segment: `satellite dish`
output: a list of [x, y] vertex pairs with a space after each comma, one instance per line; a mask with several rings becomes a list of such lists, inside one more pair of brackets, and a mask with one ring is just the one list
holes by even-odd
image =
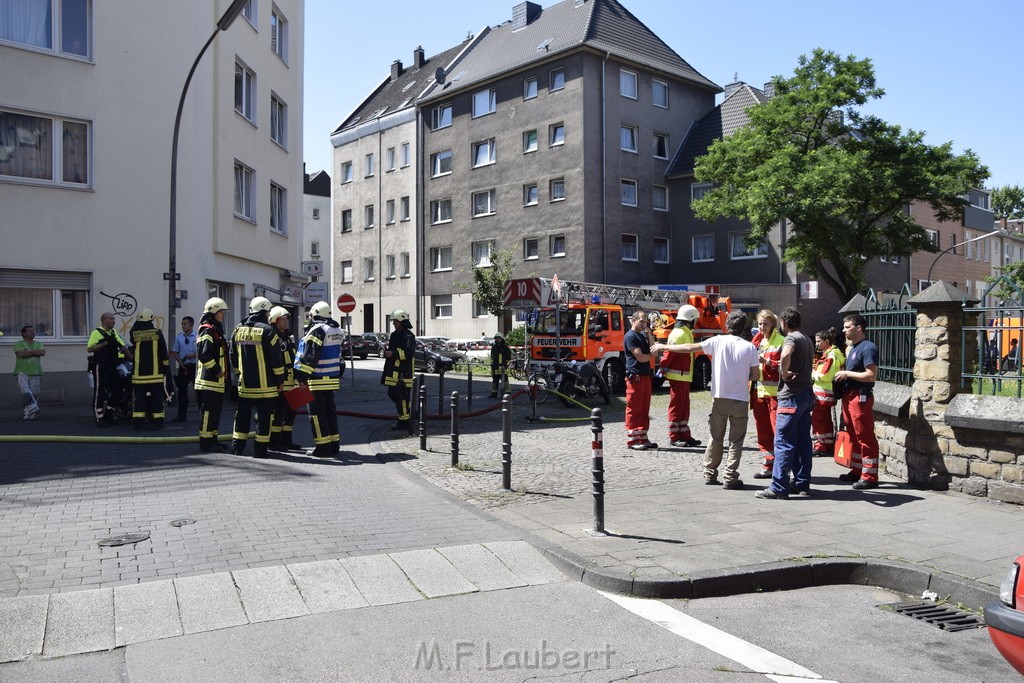
[[435, 72], [435, 80], [437, 84], [445, 84], [445, 71], [443, 67], [438, 67]]

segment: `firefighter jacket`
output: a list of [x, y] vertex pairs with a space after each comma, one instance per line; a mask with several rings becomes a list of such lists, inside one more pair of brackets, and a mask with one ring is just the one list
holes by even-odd
[[108, 331], [102, 327], [97, 327], [90, 335], [86, 346], [92, 346], [102, 341], [108, 342], [104, 347], [92, 353], [89, 358], [89, 370], [96, 366], [112, 368], [122, 362], [125, 343], [114, 329]]
[[224, 393], [226, 376], [228, 371], [228, 347], [223, 332], [223, 328], [213, 317], [204, 315], [198, 329], [196, 346], [197, 362], [198, 366], [194, 384], [196, 391], [212, 391], [218, 393]]
[[344, 336], [339, 323], [329, 318], [316, 317], [299, 343], [296, 357], [293, 364], [295, 381], [308, 384], [311, 391], [336, 391], [340, 385], [339, 378], [342, 372], [341, 348]]
[[155, 328], [151, 321], [141, 322], [137, 321], [131, 329], [129, 337], [130, 345], [133, 349], [134, 361], [132, 376], [132, 383], [137, 385], [144, 384], [162, 384], [169, 368], [169, 359], [166, 342], [161, 330]]
[[500, 374], [502, 368], [506, 366], [511, 359], [512, 353], [511, 349], [504, 339], [496, 340], [490, 350], [492, 374]]
[[[693, 353], [674, 353], [665, 351], [663, 355], [660, 366], [666, 379], [670, 381], [679, 381], [692, 382], [693, 374]], [[667, 344], [672, 345], [693, 343], [694, 337], [691, 329], [684, 324], [674, 328], [668, 338]]]
[[812, 377], [813, 389], [817, 402], [825, 404], [832, 404], [836, 402], [833, 390], [833, 383], [836, 373], [842, 368], [845, 361], [844, 353], [834, 345], [825, 351], [820, 359], [816, 360], [812, 369]]
[[778, 390], [781, 354], [785, 339], [776, 327], [770, 336], [762, 339], [758, 347], [759, 353], [763, 354], [765, 360], [761, 364], [761, 376], [757, 388], [758, 398], [777, 396]]
[[295, 387], [296, 383], [293, 365], [296, 354], [296, 347], [292, 335], [289, 333], [280, 334], [282, 355], [284, 368], [284, 376], [283, 387], [286, 392]]
[[252, 313], [235, 328], [232, 335], [230, 353], [230, 360], [239, 381], [238, 392], [240, 397], [257, 399], [276, 398], [279, 393], [277, 388], [284, 380], [283, 361], [279, 337], [276, 330], [268, 324], [266, 312]]
[[398, 386], [400, 382], [407, 388], [411, 388], [413, 384], [414, 367], [413, 367], [416, 345], [415, 336], [408, 327], [394, 331], [389, 337], [388, 350], [392, 352], [392, 357], [386, 358], [380, 384], [391, 387]]

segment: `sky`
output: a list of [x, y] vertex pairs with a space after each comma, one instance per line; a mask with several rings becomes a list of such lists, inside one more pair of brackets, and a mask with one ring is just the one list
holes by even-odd
[[[1024, 184], [1024, 3], [1020, 0], [862, 0], [852, 3], [823, 0], [620, 0], [625, 7], [698, 71], [722, 87], [737, 78], [760, 88], [775, 75], [791, 76], [799, 56], [820, 48], [873, 61], [877, 83], [887, 94], [863, 109], [893, 124], [925, 132], [927, 144], [951, 143], [956, 153], [971, 149], [991, 171], [986, 187]], [[304, 150], [307, 172], [331, 168], [330, 134], [389, 73], [394, 59], [410, 65], [414, 48], [421, 44], [428, 57], [461, 42], [467, 35], [509, 20], [517, 0], [378, 0], [374, 3], [351, 0], [306, 0]], [[543, 8], [555, 3], [540, 1]]]

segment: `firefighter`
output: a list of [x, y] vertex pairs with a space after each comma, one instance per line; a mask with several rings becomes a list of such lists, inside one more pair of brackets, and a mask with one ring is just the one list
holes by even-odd
[[165, 413], [164, 408], [165, 395], [164, 386], [169, 365], [169, 357], [165, 338], [161, 330], [155, 328], [153, 321], [155, 316], [151, 309], [143, 307], [130, 331], [129, 340], [134, 359], [134, 363], [131, 380], [134, 394], [133, 421], [133, 429], [140, 430], [144, 428], [148, 418], [152, 429], [157, 430], [164, 428]]
[[[690, 414], [690, 387], [693, 375], [693, 353], [676, 353], [665, 351], [660, 366], [664, 377], [669, 383], [670, 398], [668, 410], [669, 440], [674, 447], [696, 447], [701, 445], [701, 441], [693, 439], [688, 422]], [[674, 327], [667, 340], [667, 345], [694, 343], [693, 327], [700, 314], [698, 308], [685, 303], [678, 310]]]
[[413, 383], [414, 370], [413, 366], [416, 343], [408, 313], [402, 309], [396, 309], [391, 314], [393, 331], [389, 338], [387, 349], [385, 353], [385, 363], [380, 383], [388, 387], [388, 396], [395, 404], [398, 418], [393, 429], [410, 431], [410, 394]]
[[198, 366], [194, 384], [200, 413], [199, 441], [202, 452], [219, 452], [227, 448], [218, 442], [218, 433], [225, 388], [225, 379], [228, 369], [228, 346], [224, 333], [223, 324], [228, 305], [222, 298], [214, 297], [206, 301], [197, 334], [196, 353]]
[[[290, 329], [290, 314], [284, 307], [276, 306], [269, 312], [269, 322], [276, 330], [280, 338], [285, 373], [283, 385], [284, 393], [295, 387], [294, 370], [292, 366], [295, 356], [295, 344]], [[270, 450], [302, 450], [301, 446], [292, 441], [293, 428], [296, 412], [289, 404], [283, 392], [277, 400], [271, 432]]]
[[831, 456], [834, 450], [835, 436], [835, 427], [831, 411], [837, 402], [833, 390], [833, 382], [836, 374], [843, 366], [846, 357], [836, 344], [838, 331], [833, 327], [816, 333], [815, 338], [816, 346], [819, 356], [815, 361], [812, 371], [812, 378], [815, 402], [812, 414], [812, 429], [813, 457]]
[[504, 391], [508, 390], [507, 371], [507, 366], [512, 356], [511, 348], [506, 342], [502, 333], [498, 331], [494, 336], [494, 342], [490, 348], [492, 383], [492, 390], [490, 394], [490, 398], [496, 398], [500, 387]]
[[328, 458], [340, 451], [340, 440], [335, 402], [335, 393], [340, 387], [339, 379], [343, 371], [341, 352], [343, 336], [339, 323], [331, 318], [331, 309], [328, 303], [321, 301], [310, 307], [311, 322], [299, 344], [294, 364], [294, 375], [297, 385], [309, 387], [314, 397], [308, 408], [315, 446], [312, 453], [313, 457]]
[[758, 347], [761, 371], [760, 377], [756, 387], [756, 396], [752, 396], [751, 404], [756, 428], [758, 446], [762, 457], [762, 468], [752, 476], [756, 479], [771, 479], [774, 465], [774, 448], [781, 353], [785, 339], [778, 329], [777, 318], [771, 310], [763, 309], [757, 313], [758, 333], [752, 342]]
[[238, 402], [233, 431], [232, 454], [244, 455], [253, 409], [256, 411], [256, 436], [254, 448], [254, 457], [265, 458], [268, 454], [274, 409], [284, 381], [283, 360], [278, 333], [268, 324], [271, 302], [261, 295], [251, 300], [248, 317], [234, 329], [231, 340], [230, 355], [231, 364], [238, 378]]
[[114, 313], [106, 312], [101, 315], [101, 326], [92, 331], [87, 342], [87, 350], [91, 355], [87, 366], [92, 376], [93, 394], [93, 402], [97, 427], [106, 427], [114, 424], [114, 415], [113, 406], [119, 402], [123, 381], [118, 374], [117, 367], [125, 359], [131, 359], [131, 352], [114, 328], [115, 318]]

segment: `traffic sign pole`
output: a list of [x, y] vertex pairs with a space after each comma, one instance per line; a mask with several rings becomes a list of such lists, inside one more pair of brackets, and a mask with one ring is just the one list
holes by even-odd
[[346, 314], [346, 331], [349, 342], [349, 359], [350, 363], [353, 389], [355, 388], [354, 365], [354, 353], [350, 322], [352, 317], [349, 314], [355, 310], [356, 304], [355, 298], [351, 295], [347, 293], [342, 293], [337, 300], [337, 305], [340, 311]]

